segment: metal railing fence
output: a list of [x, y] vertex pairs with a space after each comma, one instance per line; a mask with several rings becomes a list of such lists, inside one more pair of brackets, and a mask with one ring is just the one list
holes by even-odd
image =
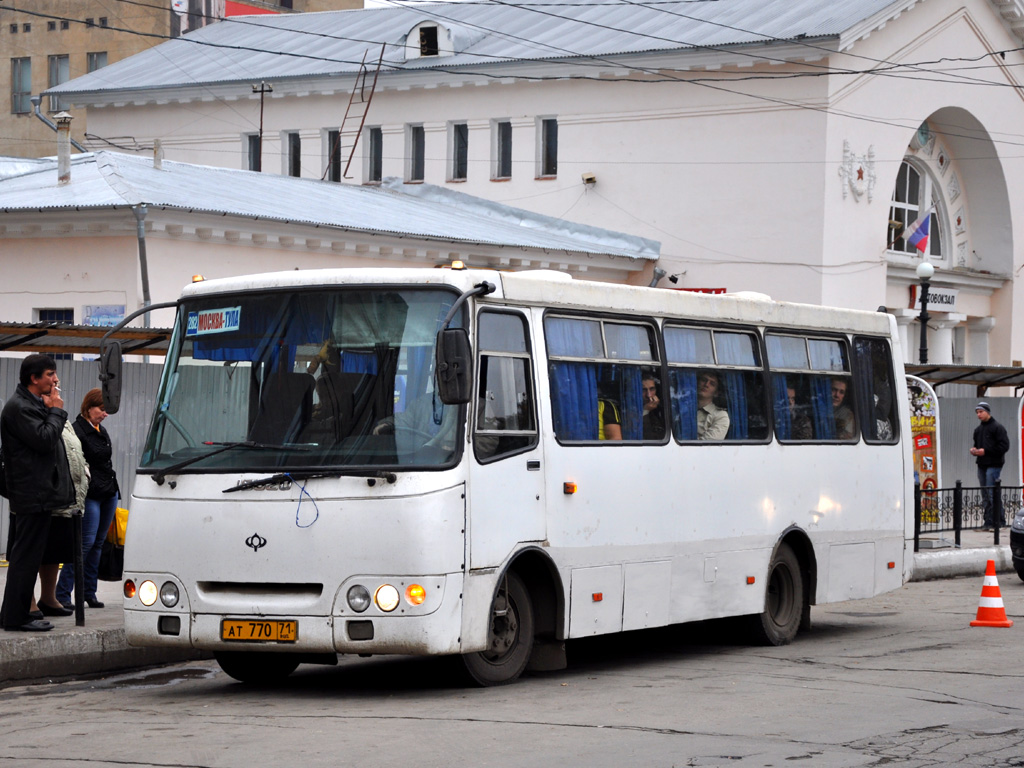
[[[1001, 530], [1012, 524], [1014, 517], [1024, 506], [1024, 486], [1003, 486], [998, 480], [993, 487], [965, 487], [958, 480], [954, 488], [934, 489], [922, 489], [919, 484], [915, 484], [915, 513], [914, 552], [918, 551], [921, 534], [953, 531], [956, 548], [961, 546], [961, 531], [966, 530], [992, 531], [994, 545], [1000, 545]], [[987, 497], [992, 499], [993, 509], [991, 525], [987, 525], [985, 519], [985, 506]]]

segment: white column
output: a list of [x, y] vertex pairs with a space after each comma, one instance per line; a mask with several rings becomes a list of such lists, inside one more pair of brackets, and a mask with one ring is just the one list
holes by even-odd
[[995, 317], [989, 316], [975, 319], [967, 323], [968, 334], [967, 345], [967, 362], [971, 364], [989, 364], [989, 335], [996, 323]]
[[919, 336], [917, 337], [918, 341], [912, 341], [910, 334], [911, 323], [918, 317], [918, 311], [905, 308], [900, 308], [891, 311], [897, 322], [899, 338], [903, 353], [905, 363], [916, 363], [918, 359]]
[[932, 317], [929, 322], [928, 353], [928, 363], [943, 364], [953, 364], [953, 329], [968, 319], [966, 315], [957, 313], [949, 313]]

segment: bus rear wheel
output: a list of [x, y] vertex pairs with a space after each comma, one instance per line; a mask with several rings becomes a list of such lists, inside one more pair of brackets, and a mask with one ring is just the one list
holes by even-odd
[[514, 573], [507, 573], [503, 579], [491, 607], [488, 637], [488, 648], [484, 651], [462, 655], [462, 660], [468, 674], [475, 683], [482, 686], [492, 686], [510, 683], [517, 679], [526, 667], [533, 649], [534, 639], [534, 620], [532, 604], [527, 590], [521, 579]]
[[754, 639], [758, 644], [779, 646], [790, 643], [795, 637], [800, 626], [805, 600], [805, 589], [799, 561], [791, 547], [783, 542], [777, 549], [769, 566], [764, 611], [751, 617], [751, 628]]
[[299, 661], [289, 654], [226, 651], [214, 653], [214, 657], [223, 671], [231, 677], [243, 683], [264, 684], [278, 682], [286, 678], [297, 668]]

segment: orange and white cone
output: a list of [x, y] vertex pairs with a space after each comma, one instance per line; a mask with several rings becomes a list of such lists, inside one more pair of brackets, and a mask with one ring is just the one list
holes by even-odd
[[976, 619], [969, 624], [973, 627], [1012, 627], [1013, 621], [1007, 618], [997, 579], [994, 560], [988, 560]]

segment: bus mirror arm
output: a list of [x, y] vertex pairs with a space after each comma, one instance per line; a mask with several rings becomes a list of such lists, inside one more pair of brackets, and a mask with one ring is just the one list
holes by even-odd
[[119, 322], [108, 330], [100, 340], [99, 373], [104, 410], [109, 414], [118, 413], [121, 393], [121, 380], [122, 352], [120, 342], [110, 338], [114, 333], [118, 332], [138, 316], [159, 309], [169, 308], [177, 306], [177, 302], [165, 302], [157, 304], [144, 306], [126, 316]]
[[438, 393], [442, 402], [446, 404], [456, 405], [468, 403], [471, 399], [472, 375], [472, 352], [467, 328], [448, 328], [459, 309], [470, 297], [477, 295], [487, 295], [495, 291], [495, 285], [485, 280], [459, 296], [448, 312], [437, 335], [435, 373]]

